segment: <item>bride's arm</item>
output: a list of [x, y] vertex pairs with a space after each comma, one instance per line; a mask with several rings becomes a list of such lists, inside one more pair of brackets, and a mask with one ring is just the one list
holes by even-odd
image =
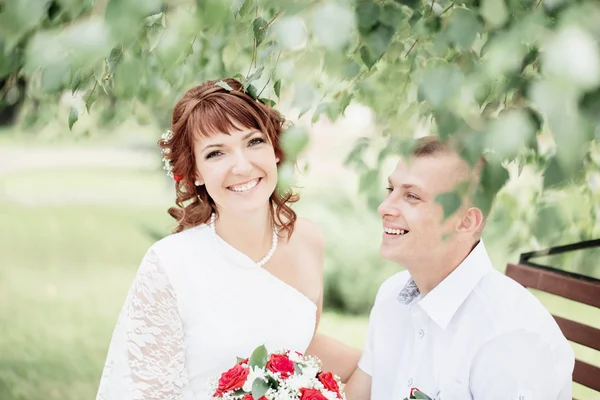
[[184, 392], [187, 388], [188, 381], [185, 369], [184, 334], [175, 292], [155, 252], [151, 248], [144, 258], [131, 288], [114, 333], [104, 374], [100, 387], [98, 398], [110, 400], [165, 399], [181, 400], [185, 398]]
[[316, 333], [306, 353], [319, 357], [323, 363], [322, 367], [324, 371], [328, 371], [338, 375], [343, 383], [347, 383], [350, 377], [357, 367], [360, 358], [362, 353], [359, 349], [349, 346], [333, 338], [323, 334]]
[[325, 240], [319, 228], [313, 224], [311, 233], [308, 235], [310, 246], [318, 258], [321, 287], [319, 299], [317, 303], [317, 310], [315, 334], [306, 353], [318, 357], [322, 362], [322, 370], [331, 372], [339, 376], [344, 384], [347, 382], [354, 371], [362, 354], [361, 350], [347, 345], [329, 336], [317, 332], [322, 312], [323, 304], [323, 287], [322, 283], [325, 246]]

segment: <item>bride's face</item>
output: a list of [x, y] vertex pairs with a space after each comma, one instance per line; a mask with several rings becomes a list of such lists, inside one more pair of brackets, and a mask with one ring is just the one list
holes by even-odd
[[265, 133], [255, 129], [244, 129], [223, 133], [219, 133], [206, 137], [200, 137], [195, 141], [194, 150], [197, 172], [197, 179], [203, 184], [220, 211], [226, 210], [234, 213], [255, 211], [266, 205], [277, 184], [277, 161], [273, 147]]

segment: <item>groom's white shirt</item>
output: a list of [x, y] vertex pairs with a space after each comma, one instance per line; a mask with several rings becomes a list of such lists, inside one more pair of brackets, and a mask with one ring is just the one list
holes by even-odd
[[401, 400], [407, 397], [411, 388], [416, 387], [430, 396], [446, 400], [571, 400], [571, 384], [574, 361], [573, 350], [550, 314], [533, 295], [519, 284], [494, 269], [481, 240], [473, 251], [454, 271], [426, 296], [422, 297], [407, 271], [396, 274], [383, 283], [378, 293], [370, 318], [368, 335], [363, 355], [359, 363], [360, 369], [371, 376], [371, 400]]

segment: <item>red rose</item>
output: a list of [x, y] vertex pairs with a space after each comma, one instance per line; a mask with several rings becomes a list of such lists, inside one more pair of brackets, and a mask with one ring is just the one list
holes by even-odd
[[321, 373], [317, 376], [319, 381], [323, 384], [326, 389], [336, 393], [338, 398], [342, 398], [341, 394], [339, 390], [339, 386], [332, 373], [330, 372], [324, 372], [326, 373]]
[[222, 374], [218, 382], [218, 388], [213, 396], [222, 396], [226, 392], [233, 390], [237, 390], [241, 388], [245, 382], [247, 377], [249, 374], [249, 369], [237, 363], [234, 367]]
[[281, 373], [281, 376], [284, 380], [294, 373], [294, 364], [286, 355], [276, 354], [272, 354], [269, 360], [267, 361], [266, 368], [272, 372], [277, 373], [277, 372]]
[[173, 177], [176, 182], [179, 183], [182, 179], [183, 181], [183, 177], [179, 175], [174, 175]]
[[301, 395], [300, 400], [327, 400], [327, 399], [318, 389], [310, 388], [312, 389], [302, 388], [300, 389]]
[[[243, 398], [242, 400], [254, 400], [253, 396], [250, 394], [246, 394]], [[259, 399], [260, 400], [267, 400], [265, 396], [264, 396]]]

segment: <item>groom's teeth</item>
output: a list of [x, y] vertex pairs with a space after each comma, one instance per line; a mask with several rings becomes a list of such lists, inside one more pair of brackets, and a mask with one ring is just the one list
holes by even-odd
[[249, 182], [241, 185], [233, 185], [228, 188], [231, 190], [237, 192], [244, 192], [249, 190], [256, 186], [258, 183], [259, 179], [255, 179], [255, 180]]
[[403, 235], [407, 233], [408, 231], [401, 229], [384, 228], [384, 232], [390, 234], [399, 235]]

